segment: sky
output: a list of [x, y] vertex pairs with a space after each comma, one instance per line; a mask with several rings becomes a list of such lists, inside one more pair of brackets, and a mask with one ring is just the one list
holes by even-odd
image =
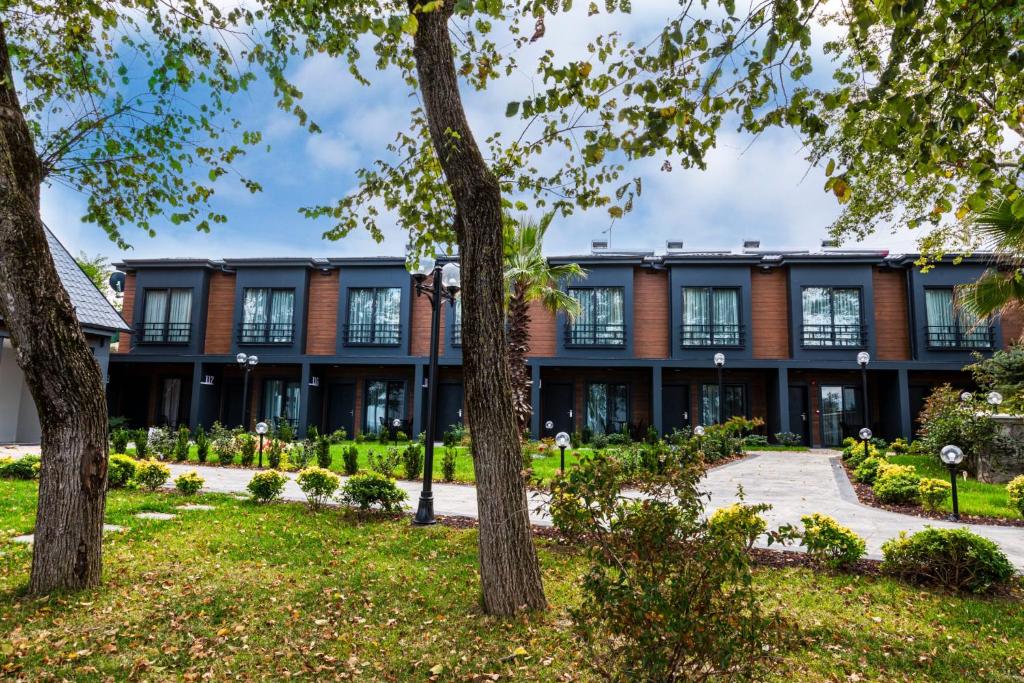
[[[374, 73], [372, 87], [359, 86], [341, 63], [320, 56], [295, 66], [291, 75], [304, 94], [302, 105], [325, 132], [312, 136], [275, 108], [260, 87], [232, 103], [248, 127], [261, 129], [271, 150], [253, 149], [239, 166], [242, 172], [254, 176], [265, 189], [256, 195], [229, 181], [217, 182], [215, 207], [229, 218], [206, 234], [158, 220], [154, 222], [158, 235], [152, 239], [129, 225], [122, 231], [134, 249], [121, 252], [97, 226], [81, 223], [85, 198], [60, 185], [43, 186], [42, 217], [72, 253], [102, 254], [114, 262], [124, 258], [305, 256], [328, 257], [402, 255], [407, 238], [396, 226], [385, 227], [385, 242], [378, 244], [360, 230], [336, 242], [321, 238], [330, 222], [309, 220], [298, 213], [299, 207], [331, 203], [356, 187], [355, 171], [381, 157], [396, 132], [405, 129], [411, 103], [406, 89], [393, 74]], [[725, 126], [704, 170], [660, 171], [661, 157], [628, 165], [623, 177], [641, 176], [645, 188], [633, 211], [612, 225], [604, 208], [556, 220], [548, 232], [545, 251], [550, 255], [588, 254], [592, 239], [609, 239], [612, 249], [664, 250], [666, 240], [682, 240], [687, 249], [738, 250], [745, 239], [759, 239], [763, 249], [817, 249], [840, 208], [832, 195], [823, 191], [824, 172], [806, 163], [799, 138], [790, 130], [773, 130], [755, 139]], [[677, 0], [643, 0], [625, 24], [620, 16], [584, 19], [562, 15], [548, 21], [546, 35], [517, 56], [524, 66], [542, 50], [556, 49], [559, 61], [583, 55], [586, 42], [597, 33], [618, 29], [628, 38], [647, 41], [678, 8]], [[522, 123], [504, 118], [506, 102], [525, 97], [534, 85], [526, 71], [512, 75], [484, 93], [463, 91], [470, 122], [480, 141], [494, 130], [517, 134]], [[914, 251], [914, 236], [907, 229], [877, 234], [860, 244], [848, 243], [844, 247], [865, 246], [898, 251]], [[826, 65], [818, 73], [832, 72]]]

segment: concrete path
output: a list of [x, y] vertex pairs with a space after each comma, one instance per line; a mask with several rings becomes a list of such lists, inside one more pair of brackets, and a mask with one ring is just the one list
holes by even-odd
[[[868, 556], [881, 559], [881, 544], [903, 531], [914, 532], [929, 526], [949, 528], [959, 526], [968, 528], [998, 543], [1018, 568], [1024, 572], [1024, 528], [960, 524], [893, 513], [860, 504], [836, 453], [826, 452], [765, 452], [710, 470], [705, 480], [705, 489], [710, 495], [709, 512], [736, 502], [738, 487], [742, 486], [746, 503], [766, 503], [773, 506], [766, 516], [772, 529], [786, 523], [800, 526], [800, 516], [817, 512], [828, 514], [866, 539]], [[187, 471], [198, 470], [205, 481], [204, 490], [223, 493], [243, 493], [254, 471], [235, 468], [202, 467], [170, 463], [174, 477]], [[435, 514], [472, 517], [477, 517], [476, 488], [468, 485], [434, 483]], [[414, 507], [419, 497], [421, 483], [399, 480], [397, 485], [409, 494], [408, 506]], [[541, 503], [536, 493], [530, 499], [530, 517], [536, 525], [551, 525], [545, 514], [534, 511]], [[286, 500], [304, 501], [305, 497], [294, 481], [295, 475], [291, 474], [283, 495]]]

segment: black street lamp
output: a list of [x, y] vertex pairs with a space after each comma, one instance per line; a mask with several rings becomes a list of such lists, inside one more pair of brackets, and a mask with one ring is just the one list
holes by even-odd
[[857, 362], [861, 368], [862, 382], [863, 414], [863, 424], [866, 428], [870, 426], [870, 415], [868, 401], [868, 392], [867, 367], [870, 361], [870, 353], [862, 351], [857, 354]]
[[724, 424], [725, 420], [724, 374], [725, 355], [719, 352], [714, 355], [713, 360], [717, 369], [718, 387], [718, 424]]
[[565, 432], [559, 432], [555, 438], [555, 444], [560, 448], [560, 470], [564, 475], [565, 469], [565, 451], [571, 442], [570, 435]]
[[263, 459], [264, 439], [269, 429], [269, 425], [265, 422], [261, 421], [255, 425], [255, 430], [259, 437], [259, 468], [263, 469]]
[[417, 510], [413, 523], [419, 525], [430, 525], [436, 523], [433, 509], [432, 476], [437, 398], [439, 382], [438, 368], [440, 315], [443, 301], [449, 301], [453, 307], [460, 287], [460, 269], [457, 263], [447, 263], [443, 267], [431, 258], [424, 257], [410, 270], [414, 278], [417, 296], [426, 295], [430, 300], [432, 309], [428, 387], [428, 410], [424, 456], [423, 486]]
[[255, 355], [248, 355], [244, 353], [239, 353], [236, 357], [236, 361], [244, 376], [243, 389], [242, 424], [245, 430], [248, 431], [248, 390], [250, 373], [258, 363], [258, 357]]
[[952, 501], [952, 506], [953, 510], [950, 519], [954, 521], [960, 521], [958, 505], [957, 478], [957, 470], [964, 457], [963, 450], [954, 445], [947, 445], [942, 448], [940, 452], [940, 459], [950, 470]]

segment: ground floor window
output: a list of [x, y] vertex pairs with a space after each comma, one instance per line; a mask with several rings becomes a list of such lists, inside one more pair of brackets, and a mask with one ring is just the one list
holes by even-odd
[[855, 435], [860, 427], [863, 420], [860, 407], [860, 388], [853, 386], [831, 385], [821, 385], [820, 411], [822, 438], [823, 445], [828, 446], [840, 445], [845, 437]]
[[586, 409], [586, 425], [595, 434], [608, 434], [621, 432], [629, 425], [629, 414], [628, 385], [619, 383], [593, 383], [588, 385]]
[[289, 421], [294, 428], [298, 425], [300, 398], [299, 383], [295, 381], [272, 379], [266, 381], [264, 385], [262, 419], [267, 421], [277, 426], [283, 421]]
[[377, 380], [368, 382], [366, 388], [365, 412], [363, 433], [375, 433], [384, 428], [389, 428], [395, 418], [405, 420], [406, 410], [406, 383], [401, 380]]
[[[705, 425], [716, 424], [719, 420], [719, 388], [717, 384], [702, 384], [700, 398], [700, 424]], [[743, 384], [724, 384], [725, 398], [725, 418], [728, 419], [734, 416], [747, 416], [746, 388]]]
[[161, 402], [161, 413], [158, 420], [161, 425], [165, 425], [173, 428], [177, 428], [180, 409], [182, 383], [180, 378], [165, 378], [162, 383]]

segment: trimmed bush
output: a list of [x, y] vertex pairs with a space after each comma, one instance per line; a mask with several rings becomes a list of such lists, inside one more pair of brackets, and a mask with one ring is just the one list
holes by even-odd
[[808, 555], [818, 564], [833, 569], [839, 569], [853, 564], [864, 555], [866, 548], [865, 541], [849, 529], [840, 525], [834, 518], [817, 513], [811, 515], [803, 516], [801, 520], [804, 526], [804, 531], [801, 543], [807, 550]]
[[853, 473], [853, 477], [857, 482], [868, 485], [873, 485], [877, 477], [880, 465], [886, 462], [883, 458], [871, 457], [862, 460]]
[[301, 471], [297, 478], [297, 482], [300, 488], [306, 496], [309, 505], [313, 510], [318, 510], [337, 492], [340, 482], [339, 476], [322, 467], [311, 467]]
[[154, 491], [164, 485], [170, 477], [171, 473], [168, 467], [161, 463], [156, 461], [145, 461], [137, 464], [135, 476], [134, 480], [137, 485], [147, 490]]
[[863, 442], [858, 442], [855, 446], [844, 451], [843, 458], [851, 468], [856, 469], [865, 459], [873, 458], [884, 459], [885, 455], [884, 451], [881, 451], [869, 442], [866, 456]]
[[196, 430], [195, 441], [197, 454], [197, 458], [200, 463], [206, 463], [208, 459], [210, 447], [210, 443], [205, 430], [201, 424]]
[[424, 459], [423, 450], [421, 445], [417, 443], [411, 444], [402, 451], [402, 463], [406, 480], [414, 480], [418, 478], [422, 472]]
[[919, 484], [919, 498], [923, 506], [927, 509], [933, 511], [938, 510], [950, 497], [952, 487], [950, 483], [943, 480], [932, 478], [922, 478]]
[[609, 444], [609, 439], [606, 435], [602, 434], [595, 434], [592, 440], [592, 445], [594, 449], [598, 450], [602, 450], [607, 448]]
[[768, 439], [766, 436], [758, 434], [751, 434], [744, 437], [743, 441], [744, 447], [750, 449], [764, 447], [769, 445]]
[[451, 482], [455, 479], [457, 452], [454, 447], [445, 447], [442, 457], [441, 465], [443, 482]]
[[176, 442], [175, 435], [168, 428], [160, 427], [156, 427], [148, 432], [148, 439], [149, 451], [155, 455], [160, 460], [169, 460], [173, 458]]
[[401, 461], [401, 456], [397, 448], [391, 447], [380, 453], [372, 452], [368, 453], [368, 461], [371, 469], [389, 479], [394, 477], [394, 473]]
[[402, 502], [407, 498], [406, 493], [396, 486], [394, 480], [374, 471], [351, 476], [344, 484], [340, 498], [346, 504], [365, 511], [376, 507], [386, 512], [400, 512]]
[[358, 449], [355, 445], [351, 445], [342, 449], [343, 466], [344, 472], [347, 476], [355, 475], [358, 471]]
[[222, 425], [219, 421], [215, 421], [211, 427], [210, 436], [211, 445], [213, 452], [217, 455], [218, 461], [221, 465], [228, 465], [233, 463], [234, 459], [236, 446], [234, 436], [231, 431]]
[[190, 446], [190, 433], [188, 427], [181, 425], [176, 432], [173, 447], [173, 458], [178, 462], [183, 462], [187, 460], [189, 456]]
[[251, 467], [255, 459], [257, 447], [256, 439], [250, 434], [245, 433], [238, 437], [237, 442], [239, 446], [240, 458], [241, 464], [245, 467]]
[[1007, 492], [1010, 504], [1024, 517], [1024, 474], [1012, 480], [1007, 486]]
[[123, 454], [126, 452], [128, 444], [131, 439], [132, 434], [129, 430], [121, 428], [112, 430], [110, 439], [111, 445], [111, 451], [114, 453]]
[[257, 502], [265, 503], [277, 499], [283, 492], [287, 479], [284, 475], [274, 470], [268, 470], [256, 473], [246, 488]]
[[803, 445], [803, 438], [801, 435], [791, 432], [779, 432], [774, 435], [778, 444], [784, 446], [798, 446]]
[[0, 458], [0, 478], [5, 479], [30, 480], [38, 478], [41, 465], [40, 457], [36, 455], [27, 455], [20, 458], [13, 459], [7, 458]]
[[336, 444], [340, 444], [347, 440], [348, 436], [346, 430], [341, 428], [336, 430], [329, 435], [329, 440], [332, 445]]
[[883, 571], [910, 581], [938, 585], [955, 591], [982, 592], [1009, 582], [1015, 573], [1014, 567], [994, 542], [962, 528], [942, 529], [930, 527], [911, 536], [904, 534], [883, 544]]
[[286, 443], [291, 443], [295, 438], [295, 431], [289, 420], [281, 420], [278, 425], [276, 437], [277, 439]]
[[903, 438], [898, 438], [890, 444], [890, 448], [894, 454], [901, 455], [910, 453], [911, 449], [911, 445]]
[[136, 461], [126, 455], [118, 454], [113, 454], [109, 456], [108, 465], [108, 488], [123, 488], [136, 476], [137, 465]]
[[919, 503], [919, 487], [921, 478], [913, 467], [884, 463], [879, 466], [877, 476], [873, 488], [874, 495], [881, 503], [906, 505]]
[[745, 505], [740, 503], [735, 503], [729, 506], [716, 510], [708, 520], [708, 530], [714, 533], [720, 533], [733, 534], [744, 541], [748, 550], [752, 547], [758, 538], [767, 531], [767, 521], [759, 514], [768, 508], [764, 505], [756, 506]]
[[276, 439], [271, 439], [266, 445], [266, 449], [267, 461], [270, 468], [274, 470], [280, 470], [283, 452], [283, 442]]
[[205, 482], [203, 478], [195, 470], [181, 475], [175, 479], [175, 486], [179, 493], [188, 496], [194, 495], [201, 490]]
[[144, 429], [138, 429], [133, 432], [133, 440], [135, 444], [135, 454], [137, 459], [147, 459], [149, 455], [148, 431]]
[[316, 442], [316, 459], [319, 467], [325, 469], [329, 469], [332, 463], [332, 458], [330, 450], [331, 442], [329, 438], [325, 436], [326, 437], [319, 437]]

